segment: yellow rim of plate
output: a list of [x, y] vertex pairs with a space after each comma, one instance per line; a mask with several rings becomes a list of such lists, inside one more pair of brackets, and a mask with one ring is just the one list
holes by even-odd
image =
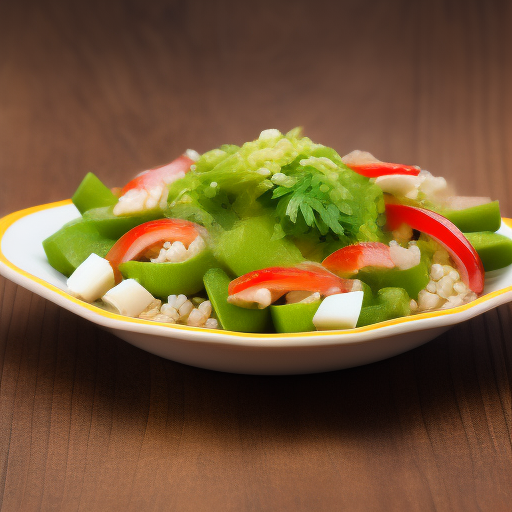
[[[1, 242], [7, 229], [17, 221], [29, 215], [50, 209], [72, 204], [71, 199], [37, 206], [21, 210], [10, 214], [0, 219], [0, 262], [17, 273], [44, 287], [74, 303], [99, 315], [109, 319], [131, 323], [155, 326], [162, 326], [167, 328], [195, 332], [206, 332], [216, 334], [228, 334], [235, 337], [254, 338], [290, 338], [320, 336], [337, 336], [377, 330], [386, 327], [403, 324], [422, 319], [434, 318], [466, 311], [480, 304], [497, 297], [512, 290], [512, 286], [489, 293], [465, 305], [449, 309], [423, 313], [386, 321], [380, 323], [348, 330], [332, 331], [318, 331], [299, 333], [243, 333], [231, 331], [224, 331], [157, 322], [129, 317], [110, 312], [80, 300], [39, 278], [19, 268], [6, 258], [1, 249]], [[512, 229], [512, 219], [502, 218], [503, 222]]]

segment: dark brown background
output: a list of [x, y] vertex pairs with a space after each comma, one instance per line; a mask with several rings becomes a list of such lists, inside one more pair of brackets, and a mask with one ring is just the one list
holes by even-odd
[[[304, 126], [307, 135], [344, 153], [355, 148], [372, 150], [379, 158], [417, 164], [456, 183], [461, 193], [498, 197], [504, 214], [512, 217], [512, 54], [512, 2], [304, 1], [118, 2], [26, 2], [6, 0], [0, 3], [0, 214], [69, 197], [85, 173], [92, 170], [111, 186], [124, 184], [134, 172], [168, 161], [188, 147], [203, 151], [226, 142], [240, 143], [256, 137], [263, 128]], [[3, 511], [198, 510], [423, 510], [503, 511], [512, 509], [511, 310], [507, 305], [459, 326], [421, 348], [380, 363], [328, 374], [290, 377], [237, 376], [191, 368], [147, 354], [0, 277], [0, 497]]]

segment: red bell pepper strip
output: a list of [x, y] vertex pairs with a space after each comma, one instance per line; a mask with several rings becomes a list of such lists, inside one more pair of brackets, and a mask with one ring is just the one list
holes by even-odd
[[414, 166], [409, 166], [400, 164], [381, 162], [376, 163], [358, 164], [346, 164], [348, 167], [357, 173], [370, 178], [376, 178], [381, 176], [398, 174], [401, 175], [405, 175], [418, 176], [420, 169]]
[[407, 224], [412, 228], [428, 235], [445, 247], [457, 265], [462, 281], [474, 292], [478, 294], [482, 293], [484, 286], [484, 271], [482, 262], [477, 252], [459, 229], [450, 221], [436, 212], [415, 207], [397, 204], [386, 204], [387, 226], [390, 231], [397, 229], [403, 224]]
[[116, 282], [121, 281], [121, 275], [117, 267], [122, 263], [137, 259], [149, 249], [167, 241], [171, 242], [180, 241], [187, 247], [200, 233], [201, 228], [197, 225], [191, 222], [180, 219], [166, 219], [168, 218], [146, 222], [132, 229], [122, 236], [113, 246], [105, 257], [110, 263], [114, 271]]
[[316, 264], [306, 264], [295, 267], [272, 267], [250, 272], [234, 280], [229, 284], [228, 291], [230, 297], [238, 295], [246, 302], [250, 302], [252, 294], [262, 288], [268, 289], [271, 293], [273, 302], [288, 292], [295, 291], [319, 292], [323, 296], [344, 293], [361, 289], [360, 282], [355, 280], [342, 279]]
[[379, 242], [363, 242], [356, 244], [347, 246], [336, 251], [323, 260], [322, 265], [335, 274], [347, 276], [355, 274], [361, 269], [367, 267], [394, 268], [395, 265], [391, 258], [389, 246]]
[[342, 158], [342, 162], [348, 167], [357, 173], [370, 178], [376, 178], [381, 176], [398, 174], [403, 175], [417, 176], [420, 172], [420, 168], [416, 166], [411, 166], [393, 163], [381, 162], [369, 153], [356, 150], [346, 155]]
[[142, 172], [122, 188], [121, 195], [123, 195], [131, 189], [143, 189], [148, 190], [152, 188], [170, 183], [188, 172], [194, 161], [185, 155], [183, 155], [166, 165]]

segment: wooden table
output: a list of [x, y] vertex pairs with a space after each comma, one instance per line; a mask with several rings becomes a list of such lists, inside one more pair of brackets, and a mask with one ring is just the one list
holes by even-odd
[[[190, 146], [201, 152], [226, 142], [240, 143], [257, 137], [261, 129], [275, 127], [284, 131], [301, 124], [311, 138], [332, 146], [342, 154], [354, 148], [369, 149], [382, 159], [416, 163], [456, 184], [460, 193], [499, 198], [504, 215], [512, 216], [512, 8], [509, 2], [305, 1], [243, 3], [235, 0], [147, 2], [44, 2], [0, 2], [0, 214], [69, 197], [86, 171], [93, 171], [111, 186], [123, 184], [135, 172], [168, 161]], [[506, 305], [454, 328], [441, 337], [411, 352], [372, 365], [325, 374], [288, 377], [239, 376], [192, 368], [145, 353], [6, 280], [0, 278], [0, 497], [3, 511], [100, 510], [252, 511], [417, 510], [509, 511], [512, 507], [511, 309]]]

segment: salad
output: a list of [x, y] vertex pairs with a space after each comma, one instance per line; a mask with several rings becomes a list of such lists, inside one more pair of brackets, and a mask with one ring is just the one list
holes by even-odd
[[122, 188], [109, 189], [92, 173], [87, 174], [71, 199], [82, 216], [65, 225], [42, 243], [50, 265], [67, 277], [68, 290], [73, 296], [120, 314], [165, 323], [243, 332], [275, 332], [282, 333], [355, 328], [417, 313], [460, 306], [482, 295], [486, 273], [512, 264], [512, 240], [496, 233], [501, 223], [499, 203], [488, 198], [455, 196], [445, 180], [415, 166], [381, 162], [367, 152], [354, 151], [342, 157], [333, 149], [311, 141], [297, 128], [285, 134], [273, 129], [263, 131], [257, 139], [239, 146], [225, 145], [200, 155], [191, 149], [167, 165], [142, 172]]

